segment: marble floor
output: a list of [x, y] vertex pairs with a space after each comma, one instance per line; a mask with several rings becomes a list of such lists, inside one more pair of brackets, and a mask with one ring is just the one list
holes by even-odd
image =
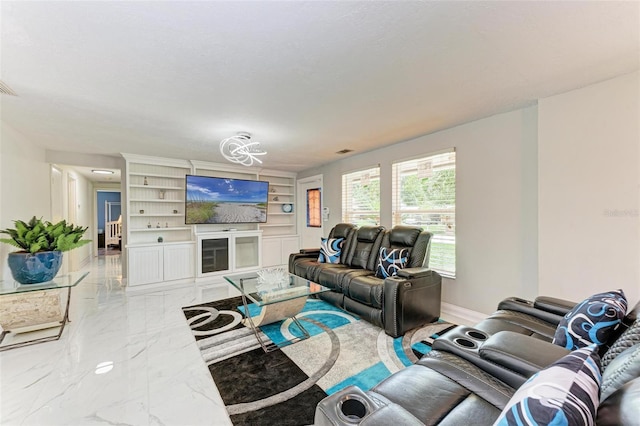
[[219, 394], [195, 343], [181, 310], [184, 306], [238, 295], [226, 284], [195, 284], [160, 291], [126, 292], [122, 286], [120, 256], [99, 256], [86, 268], [91, 274], [73, 290], [70, 314], [71, 321], [60, 340], [0, 352], [0, 425], [231, 425]]

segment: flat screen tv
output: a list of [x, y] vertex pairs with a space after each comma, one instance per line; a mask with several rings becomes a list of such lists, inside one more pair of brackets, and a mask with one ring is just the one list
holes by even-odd
[[267, 219], [267, 210], [269, 183], [265, 181], [248, 180], [227, 178], [187, 175], [186, 180], [185, 218], [185, 224], [223, 224], [246, 223], [265, 223]]

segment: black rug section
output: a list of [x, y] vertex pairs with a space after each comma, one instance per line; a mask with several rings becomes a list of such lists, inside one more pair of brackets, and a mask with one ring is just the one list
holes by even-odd
[[259, 426], [300, 426], [313, 424], [316, 405], [327, 395], [319, 386], [315, 385], [313, 387], [295, 397], [275, 406], [230, 417], [234, 425]]
[[226, 405], [250, 402], [265, 398], [285, 391], [297, 385], [307, 379], [308, 377], [299, 367], [280, 350], [266, 353], [260, 348], [244, 353], [209, 366], [210, 371]]
[[[199, 306], [211, 307], [220, 310], [234, 311], [238, 312], [238, 306], [242, 306], [242, 298], [239, 296], [234, 298], [225, 299], [207, 303], [203, 303], [191, 306], [189, 307], [201, 307]], [[220, 328], [232, 322], [233, 318], [228, 315], [221, 315], [210, 323], [194, 328], [194, 330], [202, 331]], [[189, 319], [202, 313], [204, 311], [188, 310], [184, 311], [183, 307], [183, 312], [186, 318]], [[203, 339], [209, 336], [194, 336], [196, 340]], [[236, 329], [244, 327], [241, 323], [232, 329]]]
[[[211, 374], [219, 390], [225, 405], [231, 405], [256, 401], [284, 392], [306, 380], [308, 376], [291, 360], [279, 350], [268, 353], [259, 348], [209, 366]], [[315, 407], [327, 394], [315, 384], [313, 387], [291, 399], [279, 404], [243, 414], [230, 416], [234, 425], [307, 425], [313, 423]]]
[[[284, 392], [309, 378], [291, 359], [279, 350], [268, 353], [259, 348], [210, 365], [209, 370], [226, 406], [257, 401]], [[258, 410], [231, 416], [231, 420], [235, 426], [273, 425], [292, 426], [313, 424], [316, 405], [328, 395], [318, 386], [314, 384], [311, 388], [284, 402]], [[211, 307], [219, 310], [238, 311], [238, 306], [242, 306], [242, 297], [235, 297], [228, 299], [194, 305], [193, 307]], [[202, 331], [216, 329], [231, 323], [234, 319], [227, 315], [221, 315], [210, 323], [194, 329]], [[204, 312], [197, 310], [182, 311], [188, 320]], [[208, 336], [194, 336], [197, 341]], [[245, 327], [239, 323], [234, 329]]]

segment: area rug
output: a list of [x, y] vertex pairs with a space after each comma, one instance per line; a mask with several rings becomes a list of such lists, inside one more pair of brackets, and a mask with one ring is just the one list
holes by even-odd
[[[433, 323], [394, 339], [389, 336], [381, 329], [321, 300], [309, 299], [301, 313], [297, 317], [310, 334], [310, 338], [268, 353], [263, 351], [251, 329], [242, 325], [243, 309], [241, 297], [228, 299], [182, 308], [202, 354], [234, 425], [304, 425], [313, 424], [316, 404], [325, 397], [350, 385], [356, 385], [366, 391], [393, 373], [412, 364], [429, 351], [432, 340], [456, 326], [445, 322]], [[263, 341], [278, 344], [302, 334], [293, 321], [287, 320], [261, 327]], [[256, 315], [260, 308], [250, 304], [249, 315]]]

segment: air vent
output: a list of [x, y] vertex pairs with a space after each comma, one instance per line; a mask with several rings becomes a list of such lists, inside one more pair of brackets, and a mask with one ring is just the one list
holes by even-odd
[[17, 96], [17, 95], [7, 84], [0, 80], [0, 94], [13, 96]]
[[350, 149], [342, 149], [344, 150], [337, 151], [336, 154], [341, 154], [339, 155], [346, 154], [354, 151]]

